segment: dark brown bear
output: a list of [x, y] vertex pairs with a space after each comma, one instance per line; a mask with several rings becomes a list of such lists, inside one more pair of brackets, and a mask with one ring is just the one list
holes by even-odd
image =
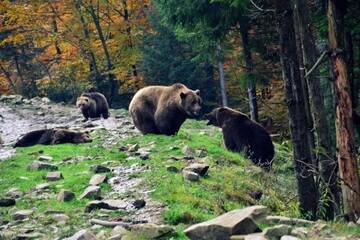
[[270, 136], [266, 130], [259, 124], [249, 119], [245, 114], [226, 107], [220, 107], [222, 108], [217, 108], [205, 116], [209, 121], [206, 125], [213, 125], [222, 128], [223, 135], [225, 146], [230, 150], [236, 152], [245, 152], [248, 158], [252, 160], [252, 162], [266, 170], [271, 170], [272, 161], [274, 154], [274, 147]]
[[92, 140], [87, 132], [82, 132], [66, 129], [45, 129], [39, 130], [32, 131], [26, 134], [22, 137], [15, 143], [14, 147], [25, 147], [32, 146], [38, 144], [49, 145], [67, 143], [76, 143], [74, 144], [82, 143], [91, 142]]
[[104, 95], [100, 93], [96, 92], [93, 92], [89, 93], [84, 93], [79, 97], [77, 99], [76, 106], [81, 109], [82, 113], [84, 117], [84, 121], [86, 121], [90, 118], [99, 118], [102, 116], [106, 120], [109, 116], [109, 108], [108, 103]]
[[177, 133], [182, 124], [186, 119], [199, 116], [202, 101], [200, 95], [200, 91], [188, 89], [185, 85], [178, 83], [168, 86], [149, 86], [142, 89], [137, 92], [130, 103], [129, 110], [135, 125], [143, 134], [153, 133], [158, 134], [173, 135]]

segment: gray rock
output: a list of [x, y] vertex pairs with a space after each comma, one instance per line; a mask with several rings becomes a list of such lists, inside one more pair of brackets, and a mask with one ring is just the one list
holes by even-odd
[[190, 181], [198, 181], [200, 180], [200, 176], [196, 173], [191, 171], [183, 171], [182, 174], [184, 179]]
[[202, 240], [223, 240], [230, 239], [230, 236], [235, 235], [241, 235], [253, 233], [260, 230], [255, 222], [265, 218], [268, 211], [267, 207], [263, 206], [252, 206], [242, 209], [234, 210], [217, 217], [211, 220], [194, 225], [186, 229], [185, 232], [186, 236], [191, 239]]
[[288, 235], [291, 231], [291, 227], [288, 225], [282, 224], [280, 225], [279, 225], [265, 229], [264, 234], [266, 236], [270, 238], [278, 237], [279, 238], [285, 235]]
[[107, 177], [108, 176], [104, 175], [97, 174], [95, 175], [90, 179], [89, 184], [89, 185], [93, 185], [94, 186], [99, 185], [105, 182], [107, 182]]
[[283, 236], [282, 236], [280, 240], [299, 240], [301, 239], [290, 235], [285, 235]]
[[57, 172], [48, 172], [46, 178], [49, 181], [57, 181], [63, 179], [63, 176], [61, 172], [55, 171]]
[[44, 235], [38, 232], [35, 232], [31, 233], [27, 233], [16, 235], [17, 236], [13, 238], [14, 240], [35, 239], [40, 239], [45, 236]]
[[0, 207], [7, 207], [15, 205], [16, 203], [15, 199], [11, 198], [0, 198]]
[[58, 167], [55, 165], [42, 162], [38, 161], [36, 161], [32, 162], [28, 167], [29, 172], [30, 171], [39, 170], [49, 170], [53, 171], [58, 170]]
[[254, 234], [242, 235], [234, 235], [229, 238], [232, 240], [268, 240], [268, 238], [262, 233], [252, 233]]
[[54, 221], [59, 222], [66, 222], [71, 218], [68, 215], [60, 213], [56, 213], [58, 214], [53, 214], [51, 217]]
[[185, 158], [190, 159], [191, 159], [195, 158], [196, 154], [195, 150], [192, 148], [186, 145], [186, 146], [183, 147], [182, 152], [185, 156]]
[[147, 224], [140, 224], [134, 225], [131, 229], [131, 233], [132, 233], [138, 236], [142, 236], [146, 238], [147, 239], [154, 239], [162, 237], [166, 235], [170, 235], [171, 234], [175, 231], [174, 228], [171, 227], [166, 225], [158, 225], [150, 223], [145, 223]]
[[357, 224], [353, 222], [350, 222], [346, 225], [349, 227], [357, 227]]
[[267, 216], [265, 221], [269, 224], [278, 224], [295, 225], [307, 225], [312, 224], [315, 222], [303, 219], [293, 218], [292, 218], [280, 216]]
[[291, 230], [291, 235], [295, 236], [302, 239], [305, 238], [307, 238], [309, 235], [309, 230], [307, 228], [303, 227], [298, 227]]
[[194, 163], [184, 168], [184, 170], [194, 172], [200, 175], [200, 176], [204, 176], [207, 172], [209, 168], [209, 165], [200, 163]]
[[89, 231], [90, 230], [84, 229], [79, 231], [71, 237], [70, 238], [66, 238], [66, 240], [96, 240], [96, 236]]
[[80, 199], [86, 198], [89, 199], [100, 199], [101, 197], [101, 188], [98, 186], [88, 186], [80, 196]]
[[140, 159], [145, 160], [149, 159], [150, 152], [147, 151], [143, 149], [139, 149], [137, 152], [137, 156], [138, 155]]
[[63, 189], [61, 190], [60, 191], [57, 196], [57, 200], [63, 202], [71, 201], [71, 200], [75, 198], [75, 194], [73, 192]]
[[96, 200], [88, 203], [85, 208], [85, 212], [90, 212], [96, 209], [104, 209], [113, 210], [122, 209], [126, 209], [128, 205], [127, 203], [121, 200], [106, 200], [100, 201]]
[[207, 152], [206, 151], [202, 149], [199, 149], [195, 151], [197, 157], [203, 158], [207, 156]]
[[95, 173], [104, 173], [112, 171], [107, 167], [100, 165], [94, 165], [89, 169]]
[[46, 156], [42, 155], [43, 156], [39, 156], [38, 160], [41, 161], [51, 161], [54, 159], [50, 156]]
[[42, 190], [49, 189], [50, 185], [49, 183], [44, 183], [36, 185], [35, 189], [41, 191]]
[[22, 197], [24, 193], [17, 188], [13, 188], [9, 189], [6, 193], [6, 197], [7, 196], [11, 198], [18, 198]]
[[146, 205], [146, 201], [142, 199], [138, 199], [136, 200], [132, 203], [135, 208], [138, 209], [142, 208]]
[[177, 173], [179, 172], [179, 169], [177, 167], [173, 166], [167, 166], [166, 168], [168, 172], [172, 172]]
[[119, 239], [121, 240], [122, 237], [130, 233], [129, 232], [129, 231], [124, 228], [125, 227], [120, 226], [116, 226], [116, 228], [115, 226], [111, 232], [111, 237], [108, 239], [114, 239], [112, 240]]
[[15, 211], [17, 212], [13, 213], [12, 218], [15, 220], [22, 220], [30, 217], [34, 212], [34, 210], [30, 210], [32, 209], [28, 210], [23, 210]]

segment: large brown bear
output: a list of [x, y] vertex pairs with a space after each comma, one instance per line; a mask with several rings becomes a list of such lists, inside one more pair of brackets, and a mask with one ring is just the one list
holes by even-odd
[[220, 107], [205, 115], [208, 120], [207, 125], [213, 125], [222, 128], [224, 142], [227, 149], [236, 152], [243, 152], [257, 165], [267, 170], [270, 170], [272, 165], [272, 160], [275, 153], [273, 144], [270, 136], [266, 130], [259, 124], [249, 119], [245, 114], [226, 107]]
[[90, 142], [92, 141], [88, 133], [89, 132], [82, 132], [66, 129], [43, 129], [39, 130], [32, 131], [26, 134], [22, 137], [15, 143], [14, 147], [25, 147], [32, 146], [38, 144], [49, 145], [67, 143], [76, 143], [74, 144]]
[[194, 91], [179, 83], [176, 83], [170, 86], [148, 86], [138, 91], [133, 98], [129, 106], [129, 111], [136, 127], [144, 134], [152, 133], [157, 134], [173, 135], [177, 133], [182, 124], [186, 119], [199, 116], [202, 102], [199, 89]]
[[101, 115], [106, 120], [109, 116], [109, 108], [108, 103], [104, 95], [100, 93], [96, 92], [91, 92], [89, 93], [84, 93], [79, 97], [77, 99], [76, 106], [81, 109], [82, 113], [84, 117], [84, 121], [86, 121], [90, 118], [100, 118]]

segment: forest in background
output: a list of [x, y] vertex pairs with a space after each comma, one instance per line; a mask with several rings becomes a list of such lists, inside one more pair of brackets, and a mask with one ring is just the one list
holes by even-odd
[[[360, 55], [360, 2], [355, 0], [342, 1], [300, 0], [289, 1], [283, 0], [213, 0], [178, 1], [173, 0], [136, 1], [128, 0], [99, 0], [51, 1], [34, 0], [30, 1], [1, 1], [0, 7], [0, 94], [14, 93], [29, 97], [46, 96], [55, 101], [73, 102], [81, 92], [95, 89], [105, 94], [112, 107], [126, 107], [133, 94], [142, 87], [153, 84], [168, 85], [179, 81], [194, 89], [201, 89], [206, 111], [218, 105], [231, 106], [249, 114], [253, 120], [265, 123], [271, 132], [289, 135], [287, 128], [290, 121], [290, 132], [294, 149], [295, 169], [298, 179], [300, 205], [309, 218], [324, 217], [331, 220], [339, 211], [338, 206], [345, 203], [346, 213], [360, 213], [359, 194], [354, 194], [359, 187], [357, 182], [355, 137], [349, 122], [353, 118], [355, 128], [358, 132]], [[340, 167], [340, 179], [336, 179], [335, 143], [345, 151], [346, 158], [352, 165], [351, 184], [342, 176]], [[336, 182], [352, 187], [348, 199], [341, 200]], [[324, 212], [319, 213], [319, 196], [325, 196], [321, 202]], [[336, 84], [345, 75], [347, 85]], [[348, 130], [349, 134], [342, 134], [341, 127]], [[341, 125], [341, 118], [350, 125]], [[342, 100], [346, 103], [335, 110]], [[345, 101], [340, 90], [345, 90]], [[350, 191], [342, 189], [344, 194]], [[352, 203], [347, 206], [347, 200]]]

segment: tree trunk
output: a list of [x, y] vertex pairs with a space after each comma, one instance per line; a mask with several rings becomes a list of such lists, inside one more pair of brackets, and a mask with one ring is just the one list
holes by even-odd
[[[324, 107], [324, 98], [321, 89], [319, 75], [320, 77], [320, 71], [316, 68], [306, 79], [307, 88], [308, 90], [313, 121], [316, 134], [317, 158], [319, 162], [320, 174], [322, 184], [326, 187], [326, 191], [325, 202], [323, 202], [325, 210], [325, 218], [331, 221], [334, 217], [334, 211], [338, 209], [339, 199], [339, 190], [337, 184], [337, 166], [331, 146], [330, 137], [330, 130]], [[297, 12], [299, 26], [299, 30], [305, 73], [314, 65], [317, 59], [317, 52], [314, 37], [311, 30], [311, 22], [307, 5], [305, 0], [295, 0], [295, 8]], [[338, 210], [335, 212], [339, 213]]]
[[[51, 15], [52, 21], [53, 31], [56, 36], [58, 33], [58, 28], [56, 18], [57, 14], [55, 8], [50, 4], [51, 9], [52, 13], [52, 17]], [[57, 55], [61, 55], [61, 50], [57, 39], [56, 39], [54, 45], [55, 43], [55, 47]], [[57, 36], [55, 37], [57, 38]]]
[[252, 120], [257, 122], [259, 121], [258, 116], [257, 98], [256, 93], [256, 86], [253, 78], [251, 74], [253, 71], [253, 64], [250, 47], [249, 42], [248, 30], [249, 30], [248, 24], [244, 23], [245, 24], [241, 24], [240, 31], [242, 39], [244, 55], [246, 69], [245, 70], [248, 74], [248, 79], [247, 77], [248, 85], [248, 90], [247, 88], [248, 94], [250, 111], [250, 115]]
[[344, 41], [345, 37], [344, 26], [344, 17], [346, 10], [346, 0], [328, 0], [328, 7], [327, 11], [328, 25], [329, 42], [331, 53], [331, 62], [332, 68], [335, 78], [333, 83], [335, 94], [336, 119], [335, 121], [336, 129], [337, 151], [337, 156], [341, 181], [342, 192], [343, 196], [344, 210], [350, 220], [355, 221], [356, 217], [360, 215], [360, 191], [357, 160], [353, 126], [352, 104], [349, 89], [348, 68], [344, 54]]
[[224, 66], [222, 53], [221, 46], [222, 45], [218, 44], [216, 50], [217, 61], [219, 73], [220, 87], [222, 103], [222, 106], [226, 107], [227, 106], [228, 106], [227, 96], [226, 85], [224, 74]]
[[318, 192], [315, 184], [314, 177], [312, 172], [314, 168], [311, 157], [311, 151], [308, 137], [308, 121], [305, 112], [303, 87], [300, 76], [298, 58], [296, 52], [296, 44], [293, 17], [293, 12], [290, 5], [291, 2], [287, 0], [275, 0], [276, 14], [278, 17], [278, 27], [280, 42], [280, 57], [285, 87], [287, 102], [289, 113], [289, 119], [290, 131], [293, 144], [295, 170], [297, 181], [300, 206], [300, 210], [303, 216], [312, 219], [316, 218], [318, 199]]

